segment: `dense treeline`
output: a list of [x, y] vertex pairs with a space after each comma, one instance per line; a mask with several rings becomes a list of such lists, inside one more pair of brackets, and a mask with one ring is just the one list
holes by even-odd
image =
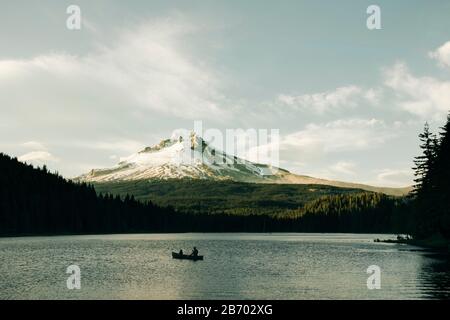
[[149, 200], [158, 205], [166, 207], [170, 205], [182, 212], [199, 214], [248, 215], [260, 215], [277, 216], [286, 214], [293, 210], [300, 208], [311, 201], [327, 195], [355, 194], [365, 192], [360, 189], [342, 188], [325, 185], [293, 184], [250, 183], [230, 181], [217, 181], [185, 178], [185, 179], [151, 180], [122, 181], [95, 183], [94, 187], [98, 192], [122, 195], [133, 194], [137, 200], [145, 201]]
[[45, 168], [34, 168], [0, 153], [0, 235], [49, 234], [123, 233], [128, 232], [273, 232], [279, 231], [302, 232], [392, 232], [397, 230], [395, 220], [399, 200], [383, 195], [369, 192], [334, 194], [320, 197], [307, 203], [300, 208], [289, 208], [272, 216], [251, 213], [245, 215], [233, 213], [202, 214], [190, 212], [179, 212], [169, 207], [164, 208], [148, 202], [136, 201], [133, 196], [117, 196], [97, 194], [93, 186], [71, 182], [56, 174], [51, 173]]
[[393, 197], [378, 193], [366, 192], [357, 194], [345, 194], [326, 196], [319, 198], [308, 203], [303, 207], [279, 218], [292, 219], [299, 222], [299, 227], [305, 231], [338, 232], [348, 232], [349, 230], [361, 232], [388, 232], [403, 233], [408, 230], [404, 223], [409, 213], [409, 203], [407, 199]]
[[371, 233], [403, 233], [407, 231], [404, 224], [405, 218], [409, 213], [409, 207], [407, 199], [387, 196], [383, 194], [364, 192], [365, 193], [345, 194], [324, 196], [310, 202], [300, 209], [287, 209], [274, 215], [248, 214], [244, 215], [238, 214], [184, 214], [178, 218], [183, 222], [176, 225], [182, 225], [193, 232], [314, 232]]
[[165, 218], [174, 212], [170, 209], [161, 208], [149, 202], [145, 203], [139, 202], [128, 196], [123, 199], [109, 195], [97, 195], [93, 187], [85, 184], [78, 184], [71, 182], [56, 174], [49, 173], [45, 166], [41, 168], [36, 168], [19, 162], [3, 154], [0, 154], [0, 234], [45, 234], [111, 232], [157, 231], [165, 229]]
[[437, 136], [431, 132], [428, 124], [425, 124], [424, 132], [420, 135], [421, 147], [424, 153], [415, 159], [415, 167], [416, 183], [413, 195], [413, 206], [414, 212], [409, 223], [411, 226], [411, 233], [418, 239], [425, 239], [433, 237], [442, 237], [449, 241], [450, 237], [450, 136], [450, 113], [445, 124], [441, 129]]

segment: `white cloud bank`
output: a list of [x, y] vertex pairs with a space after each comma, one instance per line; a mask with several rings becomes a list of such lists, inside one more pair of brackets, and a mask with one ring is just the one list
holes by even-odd
[[441, 46], [435, 50], [429, 52], [429, 57], [436, 60], [440, 66], [446, 67], [450, 67], [450, 41], [448, 41]]
[[[21, 60], [0, 60], [0, 88], [16, 89], [0, 100], [3, 104], [16, 106], [25, 103], [19, 91], [29, 87], [28, 95], [33, 95], [36, 102], [46, 101], [55, 108], [68, 107], [67, 100], [77, 106], [83, 106], [97, 99], [96, 108], [103, 110], [105, 117], [111, 117], [106, 112], [114, 107], [127, 108], [127, 112], [147, 110], [168, 114], [176, 117], [189, 119], [211, 117], [222, 117], [227, 113], [223, 107], [225, 100], [221, 93], [219, 79], [205, 63], [191, 57], [188, 51], [180, 45], [184, 37], [195, 31], [195, 27], [189, 23], [167, 19], [148, 24], [123, 32], [116, 37], [114, 44], [102, 44], [94, 51], [86, 55], [78, 56], [65, 53], [51, 53]], [[76, 111], [83, 117], [83, 109], [79, 107]], [[98, 97], [102, 97], [103, 101], [101, 106]], [[39, 90], [33, 90], [38, 83]], [[59, 95], [58, 92], [68, 93]]]
[[388, 138], [392, 137], [393, 134], [382, 120], [374, 119], [350, 119], [346, 120], [337, 120], [321, 124], [308, 124], [305, 129], [292, 133], [284, 137], [281, 142], [281, 148], [288, 149], [298, 149], [305, 153], [328, 153], [363, 150], [375, 147], [385, 142]]
[[393, 90], [397, 100], [395, 103], [401, 108], [424, 119], [430, 119], [439, 120], [444, 119], [450, 108], [450, 81], [439, 80], [435, 78], [427, 76], [419, 77], [412, 75], [405, 63], [397, 63], [392, 67], [384, 70], [385, 80], [385, 85]]
[[350, 161], [340, 161], [334, 164], [335, 165], [330, 166], [330, 170], [333, 172], [340, 174], [342, 174], [348, 176], [353, 176], [356, 174], [355, 170], [357, 166], [354, 162]]
[[358, 86], [351, 85], [347, 86], [339, 87], [333, 90], [323, 92], [299, 95], [290, 95], [282, 94], [278, 96], [278, 101], [297, 110], [308, 111], [319, 114], [323, 114], [332, 111], [342, 111], [342, 109], [355, 108], [363, 104], [377, 105], [382, 91], [374, 89], [364, 89]]
[[35, 150], [46, 150], [47, 148], [41, 142], [35, 141], [28, 141], [24, 143], [23, 142], [22, 146], [28, 149]]
[[375, 181], [368, 183], [375, 185], [381, 186], [400, 187], [410, 186], [414, 177], [413, 173], [411, 169], [382, 169], [377, 172]]
[[38, 164], [36, 165], [46, 164], [54, 162], [59, 162], [59, 159], [50, 153], [46, 151], [32, 151], [23, 155], [18, 158], [19, 161], [24, 162], [31, 164]]

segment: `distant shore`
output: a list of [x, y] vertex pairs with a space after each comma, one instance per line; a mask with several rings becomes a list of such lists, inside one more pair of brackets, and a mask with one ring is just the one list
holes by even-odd
[[440, 236], [435, 236], [425, 239], [416, 239], [409, 237], [402, 237], [400, 236], [395, 239], [374, 239], [374, 242], [405, 244], [412, 245], [442, 252], [450, 253], [450, 241]]

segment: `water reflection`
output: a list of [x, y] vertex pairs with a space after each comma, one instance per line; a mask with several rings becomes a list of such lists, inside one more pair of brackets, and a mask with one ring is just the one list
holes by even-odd
[[[330, 299], [450, 299], [450, 263], [447, 256], [435, 254], [404, 245], [374, 243], [372, 239], [384, 237], [380, 235], [322, 234], [172, 234], [168, 235], [135, 235], [21, 238], [0, 239], [0, 299]], [[80, 265], [82, 272], [82, 290], [76, 292], [67, 290], [65, 268], [74, 263]], [[382, 290], [368, 290], [366, 285], [368, 265], [380, 265], [382, 272]], [[206, 260], [197, 262], [172, 259], [171, 252], [182, 249], [188, 253], [195, 245]]]
[[418, 275], [421, 284], [419, 287], [424, 294], [429, 298], [436, 299], [450, 299], [450, 260], [448, 254], [434, 253], [426, 253], [424, 256], [424, 262], [419, 274]]

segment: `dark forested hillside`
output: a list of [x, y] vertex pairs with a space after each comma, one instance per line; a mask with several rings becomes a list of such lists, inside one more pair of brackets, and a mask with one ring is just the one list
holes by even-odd
[[[247, 202], [237, 202], [230, 205], [239, 204], [238, 210], [232, 210], [220, 186], [204, 186], [210, 193], [221, 190], [209, 204], [213, 203], [213, 214], [198, 210], [188, 210], [184, 211], [156, 205], [147, 200], [138, 201], [127, 194], [113, 196], [109, 194], [98, 194], [92, 186], [68, 181], [60, 176], [49, 172], [45, 167], [40, 169], [19, 162], [0, 153], [0, 235], [78, 234], [101, 233], [158, 232], [347, 232], [402, 232], [404, 228], [404, 216], [407, 211], [402, 209], [405, 205], [402, 199], [375, 193], [321, 186], [304, 186], [300, 187], [290, 186], [281, 193], [269, 186], [268, 189], [251, 189], [256, 187], [247, 183], [230, 186], [228, 192], [235, 195], [246, 190], [252, 190], [253, 197], [246, 193]], [[192, 206], [184, 208], [199, 208], [198, 200], [187, 197], [184, 203], [192, 202]], [[191, 185], [191, 193], [203, 191], [198, 185]], [[261, 208], [268, 209], [261, 213], [253, 207], [255, 203]], [[160, 194], [170, 193], [168, 189], [158, 188]], [[189, 190], [189, 182], [185, 181], [184, 189]], [[224, 209], [219, 210], [221, 204]]]
[[93, 184], [97, 192], [117, 194], [123, 196], [127, 194], [133, 194], [137, 200], [145, 201], [150, 200], [158, 205], [165, 206], [171, 205], [179, 211], [200, 214], [257, 215], [282, 216], [302, 207], [309, 202], [324, 196], [365, 193], [366, 191], [359, 189], [340, 188], [326, 185], [290, 184], [273, 184], [251, 183], [228, 181], [216, 181], [196, 179], [170, 179], [166, 180], [143, 180], [100, 183]]
[[158, 231], [165, 229], [165, 218], [173, 212], [171, 210], [158, 207], [149, 202], [141, 203], [128, 196], [121, 199], [117, 197], [97, 195], [93, 187], [85, 184], [76, 184], [68, 181], [56, 174], [49, 173], [45, 167], [38, 169], [22, 163], [3, 154], [0, 154], [0, 234], [6, 235], [27, 234], [47, 234], [109, 232]]
[[442, 237], [450, 241], [450, 113], [447, 117], [447, 123], [442, 127], [438, 136], [430, 132], [428, 124], [425, 125], [424, 132], [420, 135], [421, 147], [424, 153], [415, 159], [416, 186], [414, 192], [414, 226], [413, 233], [416, 239], [426, 239], [432, 237]]
[[410, 211], [409, 203], [408, 199], [391, 197], [378, 193], [365, 192], [356, 194], [341, 194], [324, 196], [310, 202], [301, 208], [290, 212], [278, 218], [291, 219], [301, 222], [303, 231], [316, 230], [320, 229], [323, 232], [344, 232], [347, 230], [363, 230], [366, 232], [383, 232], [408, 233], [409, 227], [408, 223]]

